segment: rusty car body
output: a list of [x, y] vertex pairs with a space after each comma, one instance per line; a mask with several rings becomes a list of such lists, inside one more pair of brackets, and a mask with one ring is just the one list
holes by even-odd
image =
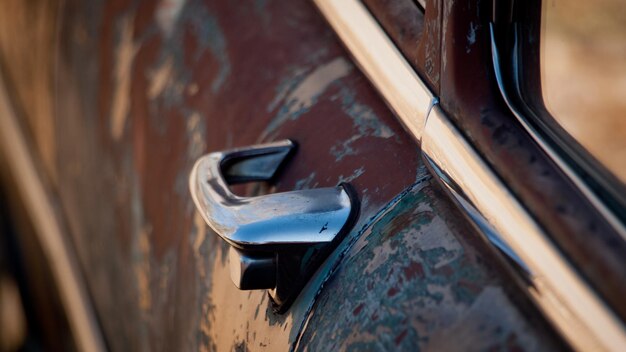
[[[538, 74], [539, 51], [536, 38], [541, 26], [542, 2], [409, 0], [221, 1], [187, 0], [141, 1], [137, 0], [28, 2], [9, 0], [0, 3], [0, 143], [2, 166], [3, 279], [20, 288], [26, 322], [16, 345], [64, 350], [460, 350], [619, 350], [626, 347], [626, 281], [623, 188], [600, 163], [585, 163], [545, 133], [516, 94], [526, 75]], [[205, 193], [190, 194], [189, 185], [196, 161], [206, 154], [283, 140], [294, 141], [298, 148], [277, 174], [242, 181], [271, 180], [231, 187], [235, 199], [335, 187], [347, 184], [354, 194], [352, 222], [320, 241], [331, 246], [288, 287], [289, 295], [263, 289], [239, 290], [231, 281], [228, 250], [246, 243], [225, 235], [211, 222], [213, 214], [196, 210]], [[282, 247], [280, 257], [301, 250], [293, 240]], [[522, 57], [528, 69], [520, 75], [515, 64]], [[277, 283], [274, 277], [257, 288], [273, 288]], [[306, 262], [302, 250], [294, 267]]]

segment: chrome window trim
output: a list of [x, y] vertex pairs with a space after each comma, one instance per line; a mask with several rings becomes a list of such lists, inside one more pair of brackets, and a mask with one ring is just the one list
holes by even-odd
[[313, 0], [355, 60], [357, 64], [382, 96], [386, 103], [399, 119], [406, 129], [419, 141], [423, 130], [429, 109], [437, 101], [429, 89], [412, 68], [362, 3], [355, 0]]
[[437, 104], [437, 100], [407, 62], [374, 18], [359, 0], [313, 0], [365, 74], [412, 136], [421, 144], [422, 155], [431, 171], [448, 192], [470, 221], [493, 246], [520, 265], [523, 278], [530, 281], [527, 292], [546, 316], [575, 348], [585, 350], [619, 350], [626, 346], [626, 331], [622, 322], [589, 286], [575, 269], [552, 243], [547, 235], [519, 201], [457, 129]]
[[0, 75], [0, 152], [7, 163], [6, 170], [16, 182], [14, 186], [17, 193], [24, 203], [29, 219], [32, 223], [36, 235], [44, 253], [46, 262], [49, 266], [52, 274], [52, 280], [58, 287], [61, 303], [67, 316], [68, 322], [78, 350], [83, 351], [105, 351], [105, 345], [99, 326], [77, 263], [77, 259], [66, 241], [63, 223], [55, 211], [50, 191], [47, 187], [38, 173], [36, 163], [27, 144], [25, 135], [20, 127], [16, 114], [12, 107], [3, 78]]

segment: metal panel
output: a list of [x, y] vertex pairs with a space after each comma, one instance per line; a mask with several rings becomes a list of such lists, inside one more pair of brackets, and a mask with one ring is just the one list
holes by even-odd
[[[411, 69], [380, 27], [358, 0], [316, 0], [317, 4], [362, 69], [417, 141], [421, 141], [422, 151], [434, 172], [448, 189], [468, 218], [472, 220], [494, 247], [504, 253], [522, 268], [522, 282], [529, 279], [532, 284], [530, 292], [546, 314], [574, 346], [585, 349], [596, 349], [617, 350], [626, 344], [626, 334], [622, 323], [589, 286], [568, 261], [551, 243], [548, 234], [544, 232], [490, 168], [466, 141], [464, 136], [456, 130], [437, 104], [437, 100], [424, 88], [419, 93], [431, 95], [430, 103], [421, 97], [413, 97], [414, 110], [405, 109], [405, 86], [424, 87], [423, 83], [415, 73], [400, 72]], [[424, 117], [414, 111], [429, 112], [425, 130], [422, 126]], [[391, 61], [400, 69], [391, 71], [385, 67]]]
[[520, 265], [522, 278], [529, 283], [528, 291], [550, 319], [572, 344], [579, 350], [603, 350], [620, 351], [626, 344], [626, 334], [622, 323], [588, 286], [513, 195], [482, 160], [476, 152], [445, 116], [439, 107], [434, 107], [429, 115], [422, 142], [422, 150], [429, 165], [450, 194], [491, 243], [504, 242], [508, 250], [503, 251]]
[[375, 21], [362, 3], [358, 1], [338, 1], [314, 0], [317, 5], [358, 64], [409, 132], [419, 141], [421, 137], [426, 115], [430, 107], [434, 102], [433, 95], [381, 28]]

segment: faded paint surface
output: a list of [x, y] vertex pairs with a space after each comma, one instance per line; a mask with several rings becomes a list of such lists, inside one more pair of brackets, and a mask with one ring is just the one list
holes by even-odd
[[280, 126], [285, 123], [288, 119], [294, 120], [311, 108], [321, 94], [325, 92], [329, 85], [345, 76], [352, 70], [353, 66], [343, 57], [338, 57], [316, 68], [294, 87], [293, 87], [285, 99], [283, 96], [289, 89], [282, 90], [270, 106], [275, 105], [276, 101], [283, 101], [278, 113], [267, 126], [260, 137], [261, 140], [266, 139]]
[[[495, 346], [518, 343], [552, 343], [538, 330], [532, 311], [510, 299], [499, 275], [491, 271], [480, 251], [466, 242], [473, 238], [455, 213], [434, 193], [420, 164], [418, 150], [360, 72], [352, 67], [349, 59], [311, 3], [304, 1], [258, 1], [246, 7], [237, 2], [188, 1], [66, 1], [62, 10], [54, 115], [58, 193], [107, 339], [112, 350], [286, 350], [301, 337], [301, 347], [352, 345], [369, 347], [418, 346], [444, 346], [446, 332], [461, 333], [475, 341], [493, 341]], [[265, 293], [238, 291], [228, 277], [225, 246], [195, 212], [186, 184], [194, 160], [205, 152], [290, 137], [298, 142], [299, 150], [271, 191], [330, 186], [347, 180], [357, 189], [363, 208], [355, 228], [323, 264], [286, 314], [275, 316]], [[484, 319], [487, 328], [473, 332], [462, 321]], [[485, 302], [497, 302], [498, 311], [482, 314]], [[496, 332], [492, 340], [485, 337], [493, 327]], [[518, 316], [523, 311], [531, 326]], [[349, 274], [364, 277], [358, 283]]]
[[130, 89], [132, 64], [138, 48], [133, 44], [133, 24], [130, 18], [123, 18], [119, 30], [119, 40], [116, 46], [115, 59], [115, 86], [113, 99], [111, 109], [111, 135], [116, 140], [120, 139], [122, 135], [130, 109]]
[[[417, 149], [359, 71], [355, 69], [319, 14], [309, 2], [258, 2], [256, 6], [190, 0], [151, 2], [68, 2], [65, 7], [60, 63], [57, 124], [63, 126], [57, 161], [61, 173], [59, 191], [86, 276], [112, 348], [118, 350], [178, 350], [287, 349], [295, 340], [323, 280], [341, 258], [337, 253], [326, 262], [286, 315], [274, 315], [266, 293], [237, 291], [228, 275], [225, 246], [196, 213], [187, 188], [188, 175], [196, 158], [209, 151], [285, 138], [297, 140], [300, 149], [272, 191], [329, 186], [350, 180], [361, 196], [364, 215], [357, 228], [415, 180], [419, 162]], [[77, 31], [87, 38], [74, 42]]]
[[546, 326], [532, 310], [520, 313], [520, 297], [510, 296], [507, 291], [509, 285], [497, 271], [493, 270], [491, 259], [480, 252], [481, 244], [452, 210], [440, 193], [431, 186], [431, 177], [425, 176], [376, 216], [361, 232], [353, 246], [346, 250], [345, 256], [321, 292], [307, 321], [298, 346], [298, 350], [387, 350], [464, 351], [505, 350], [552, 351], [563, 347], [550, 339]]

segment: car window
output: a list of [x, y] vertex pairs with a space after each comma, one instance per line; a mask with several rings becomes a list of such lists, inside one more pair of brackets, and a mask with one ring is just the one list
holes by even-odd
[[540, 80], [541, 96], [545, 109], [554, 120], [561, 127], [597, 160], [613, 173], [622, 183], [626, 183], [626, 113], [626, 7], [621, 0], [551, 0], [542, 2], [540, 33]]

